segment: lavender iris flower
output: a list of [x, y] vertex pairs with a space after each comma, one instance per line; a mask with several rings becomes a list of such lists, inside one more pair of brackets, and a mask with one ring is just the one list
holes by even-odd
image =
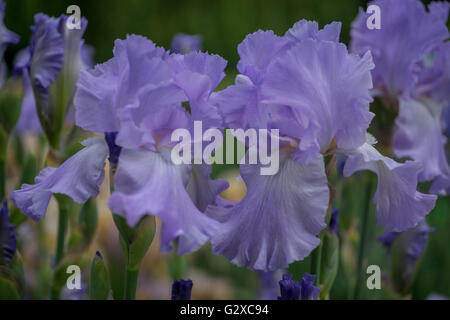
[[303, 20], [296, 23], [282, 38], [271, 31], [258, 31], [248, 36], [238, 47], [240, 58], [235, 85], [213, 95], [212, 99], [222, 111], [226, 126], [232, 128], [279, 128], [281, 147], [279, 151], [280, 164], [278, 173], [272, 176], [260, 176], [259, 165], [241, 165], [241, 175], [247, 186], [247, 195], [231, 207], [210, 206], [208, 215], [217, 217], [221, 222], [221, 227], [212, 239], [213, 252], [223, 255], [235, 264], [258, 270], [279, 270], [294, 261], [305, 259], [320, 242], [316, 235], [326, 226], [324, 222], [329, 200], [329, 192], [323, 158], [323, 154], [340, 153], [348, 157], [342, 174], [347, 177], [360, 170], [369, 170], [378, 174], [378, 187], [375, 199], [378, 224], [389, 231], [401, 231], [414, 227], [434, 206], [437, 197], [416, 192], [417, 176], [421, 166], [415, 162], [398, 163], [381, 155], [373, 146], [375, 140], [365, 133], [374, 115], [369, 110], [369, 104], [372, 100], [369, 91], [372, 87], [371, 71], [374, 67], [370, 51], [362, 56], [348, 53], [347, 48], [339, 42], [340, 23], [332, 23], [319, 30], [317, 23]]
[[[215, 203], [216, 196], [228, 186], [225, 181], [210, 181], [210, 168], [196, 165], [174, 165], [170, 159], [171, 135], [173, 129], [182, 128], [193, 130], [193, 120], [202, 120], [205, 126], [221, 127], [221, 119], [217, 109], [209, 101], [210, 94], [224, 76], [225, 61], [219, 56], [198, 52], [185, 55], [171, 54], [144, 37], [131, 35], [124, 40], [116, 40], [112, 59], [91, 69], [80, 71], [74, 102], [76, 109], [76, 124], [84, 129], [105, 135], [106, 140], [100, 136], [83, 141], [85, 148], [70, 158], [58, 168], [46, 168], [37, 176], [35, 185], [23, 185], [21, 189], [11, 193], [12, 199], [22, 212], [36, 220], [43, 217], [52, 193], [64, 193], [80, 204], [90, 197], [95, 197], [104, 176], [104, 166], [108, 154], [111, 164], [118, 166], [114, 177], [114, 191], [109, 200], [109, 205], [112, 211], [126, 218], [129, 225], [134, 226], [146, 213], [157, 216], [163, 220], [161, 249], [164, 253], [172, 248], [172, 240], [177, 240], [179, 254], [187, 253], [196, 249], [209, 239], [218, 227], [218, 223], [202, 213], [208, 204]], [[190, 113], [182, 106], [187, 101], [190, 106]]]
[[1, 264], [9, 265], [13, 258], [16, 251], [16, 238], [17, 234], [14, 229], [15, 225], [9, 222], [9, 217], [10, 217], [8, 209], [7, 201], [5, 199], [0, 210], [0, 250], [1, 248], [0, 256], [1, 254], [0, 260]]
[[288, 274], [283, 274], [283, 279], [279, 281], [280, 291], [280, 295], [277, 300], [317, 300], [318, 296], [320, 292], [320, 288], [314, 286], [315, 275], [311, 275], [305, 272], [302, 278], [302, 282], [297, 281], [292, 279], [292, 275]]
[[175, 280], [172, 285], [171, 299], [174, 300], [190, 300], [191, 298], [191, 293], [193, 285], [193, 284], [192, 280]]
[[181, 33], [177, 33], [173, 38], [172, 40], [171, 47], [172, 52], [182, 54], [186, 54], [195, 51], [200, 51], [202, 48], [202, 44], [203, 38], [199, 35], [192, 35]]
[[380, 6], [381, 14], [381, 29], [369, 30], [366, 26], [366, 19], [370, 16], [361, 10], [352, 25], [352, 51], [362, 54], [370, 50], [376, 66], [372, 72], [376, 94], [382, 95], [390, 99], [398, 99], [399, 109], [393, 140], [393, 145], [396, 156], [410, 158], [423, 164], [419, 177], [420, 181], [434, 180], [430, 192], [438, 194], [445, 194], [450, 191], [450, 169], [444, 151], [444, 144], [446, 140], [443, 135], [444, 128], [443, 121], [445, 111], [450, 106], [450, 44], [445, 42], [450, 37], [446, 24], [450, 4], [446, 2], [432, 2], [426, 11], [425, 6], [418, 0], [400, 0], [396, 1], [380, 0], [369, 3]]
[[[50, 139], [54, 138], [59, 135], [60, 127], [67, 115], [72, 109], [72, 102], [79, 71], [92, 65], [92, 48], [84, 43], [82, 38], [87, 26], [86, 18], [81, 18], [81, 29], [69, 29], [66, 24], [68, 17], [64, 15], [56, 18], [40, 13], [35, 15], [34, 20], [35, 24], [31, 27], [32, 35], [29, 48], [29, 57], [27, 62], [25, 54], [18, 58], [17, 69], [21, 71], [24, 83], [24, 93], [23, 110], [19, 124], [28, 121], [24, 119], [33, 109], [37, 108], [40, 121]], [[50, 141], [55, 148], [57, 142]], [[32, 95], [26, 95], [31, 91]]]

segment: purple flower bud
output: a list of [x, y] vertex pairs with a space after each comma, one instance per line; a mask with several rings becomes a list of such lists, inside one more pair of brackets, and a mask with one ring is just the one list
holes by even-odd
[[192, 280], [184, 280], [180, 279], [182, 280], [176, 280], [173, 282], [172, 289], [172, 300], [190, 300], [191, 298], [191, 292], [193, 285], [193, 284]]
[[305, 272], [302, 278], [301, 289], [301, 293], [300, 300], [317, 300], [318, 296], [320, 292], [320, 288], [314, 286], [315, 276], [316, 275], [312, 275]]
[[16, 237], [17, 233], [14, 230], [15, 225], [9, 222], [9, 217], [10, 215], [8, 209], [7, 200], [3, 200], [3, 205], [0, 209], [0, 247], [2, 250], [0, 260], [0, 264], [9, 265], [13, 259], [16, 249]]
[[314, 286], [315, 276], [305, 272], [302, 278], [302, 282], [297, 281], [292, 279], [292, 275], [288, 274], [283, 275], [283, 280], [279, 281], [280, 287], [280, 292], [281, 296], [277, 300], [316, 300], [320, 292], [320, 288]]
[[340, 210], [337, 208], [332, 208], [331, 216], [329, 224], [329, 229], [335, 233], [336, 235], [338, 232], [339, 216]]
[[280, 289], [280, 295], [277, 300], [299, 300], [300, 298], [301, 287], [301, 283], [298, 281], [292, 279], [292, 275], [290, 274], [284, 274], [282, 278], [283, 279], [279, 281]]

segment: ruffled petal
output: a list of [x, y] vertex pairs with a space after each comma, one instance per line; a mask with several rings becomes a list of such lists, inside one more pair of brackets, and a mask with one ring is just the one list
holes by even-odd
[[435, 47], [450, 36], [445, 21], [442, 17], [445, 13], [436, 14], [436, 7], [430, 5], [430, 12], [426, 11], [425, 6], [418, 0], [393, 1], [389, 0], [377, 0], [369, 3], [380, 7], [381, 14], [381, 29], [369, 29], [366, 24], [367, 20], [371, 14], [364, 12], [361, 8], [358, 16], [352, 24], [351, 34], [352, 38], [351, 47], [353, 52], [364, 54], [367, 50], [371, 50], [376, 68], [372, 72], [375, 88], [385, 91], [394, 96], [409, 95], [417, 79], [416, 69], [416, 63], [420, 61], [424, 55], [431, 52]]
[[238, 51], [240, 58], [240, 60], [237, 66], [239, 72], [249, 77], [254, 83], [259, 84], [263, 77], [265, 70], [275, 56], [286, 46], [288, 42], [285, 38], [277, 36], [271, 31], [264, 31], [260, 30], [247, 36], [238, 46]]
[[213, 253], [224, 255], [233, 263], [239, 266], [244, 266], [255, 270], [274, 271], [288, 266], [290, 262], [305, 259], [320, 242], [316, 235], [326, 226], [324, 221], [329, 199], [329, 191], [323, 163], [323, 159], [307, 165], [300, 164], [290, 159], [290, 153], [285, 150], [280, 153], [280, 167], [278, 173], [272, 176], [266, 176], [260, 175], [260, 165], [241, 165], [241, 175], [245, 182], [248, 190], [245, 198], [230, 208], [214, 207], [208, 207], [207, 214], [220, 220], [222, 224], [212, 239]]
[[427, 98], [423, 98], [419, 100], [410, 100], [400, 99], [399, 114], [396, 120], [396, 130], [393, 138], [393, 142], [395, 154], [399, 157], [407, 157], [420, 162], [424, 166], [419, 175], [419, 180], [423, 181], [430, 180], [438, 176], [446, 176], [450, 184], [450, 168], [447, 162], [444, 146], [446, 140], [442, 133], [441, 123], [442, 113], [442, 105], [436, 103], [432, 100]]
[[341, 28], [341, 22], [333, 22], [327, 25], [321, 30], [320, 30], [317, 22], [313, 21], [309, 21], [302, 19], [294, 24], [293, 27], [288, 30], [284, 36], [293, 42], [297, 42], [309, 39], [327, 40], [328, 41], [338, 42], [340, 34]]
[[238, 75], [235, 81], [235, 85], [231, 85], [222, 91], [216, 92], [211, 95], [211, 100], [213, 104], [218, 106], [218, 108], [222, 115], [225, 124], [231, 128], [241, 128], [246, 129], [250, 127], [257, 128], [266, 127], [267, 123], [267, 118], [262, 108], [258, 108], [258, 90], [249, 77], [242, 75]]
[[153, 90], [159, 86], [166, 86], [171, 80], [172, 75], [169, 66], [163, 59], [165, 52], [155, 46], [153, 42], [141, 36], [131, 35], [124, 40], [116, 40], [114, 50], [114, 57], [108, 61], [89, 70], [80, 71], [74, 102], [76, 109], [76, 124], [84, 129], [101, 133], [115, 131], [120, 131], [119, 110], [126, 107], [137, 108], [139, 104], [138, 98], [141, 91], [146, 90]]
[[119, 127], [118, 121], [115, 115], [115, 94], [117, 91], [117, 74], [115, 74], [115, 61], [111, 61], [98, 65], [93, 69], [81, 70], [78, 77], [77, 88], [74, 99], [76, 124], [83, 129], [101, 133], [105, 132], [118, 131]]
[[218, 55], [210, 54], [202, 52], [192, 52], [185, 55], [171, 55], [168, 60], [175, 74], [184, 71], [189, 71], [198, 73], [207, 76], [211, 81], [211, 92], [218, 85], [225, 76], [224, 70], [227, 64], [227, 61]]
[[346, 149], [356, 148], [364, 143], [366, 131], [374, 115], [369, 110], [369, 104], [372, 100], [368, 90], [372, 88], [370, 71], [374, 66], [369, 52], [361, 58], [358, 56], [349, 54], [344, 44], [327, 41], [304, 40], [277, 58], [269, 67], [264, 81], [261, 88], [262, 103], [288, 106], [295, 110], [298, 118], [289, 120], [316, 122], [320, 128], [317, 132], [316, 140], [322, 152], [326, 151], [333, 138], [339, 147]]
[[32, 28], [31, 52], [32, 58], [31, 57], [30, 73], [32, 84], [35, 89], [35, 93], [38, 99], [47, 99], [48, 89], [56, 79], [63, 66], [64, 48], [64, 40], [59, 27], [60, 22], [59, 18], [48, 17], [47, 15], [39, 13], [35, 15], [34, 20], [35, 24]]
[[418, 175], [421, 169], [421, 165], [417, 162], [411, 161], [401, 164], [387, 157], [382, 156], [372, 145], [366, 143], [357, 149], [350, 152], [344, 168], [344, 176], [347, 177], [360, 170], [370, 170], [378, 175], [378, 185], [375, 199], [376, 207], [377, 225], [382, 226], [388, 231], [403, 231], [411, 228], [417, 225], [435, 206], [436, 196], [421, 193], [416, 190], [417, 185]]
[[95, 137], [86, 140], [81, 143], [86, 147], [67, 160], [59, 168], [48, 167], [42, 170], [35, 180], [35, 185], [23, 184], [20, 190], [12, 191], [11, 196], [14, 203], [22, 212], [36, 221], [44, 217], [52, 193], [57, 193], [64, 194], [70, 197], [77, 203], [82, 203], [86, 201], [91, 197], [96, 197], [104, 177], [104, 171], [105, 161], [108, 154], [108, 148], [103, 138], [99, 137]]
[[217, 222], [205, 215], [197, 209], [186, 190], [190, 172], [190, 166], [174, 165], [170, 159], [170, 151], [168, 155], [144, 150], [137, 150], [123, 149], [115, 177], [115, 190], [109, 200], [109, 205], [112, 211], [123, 216], [131, 226], [135, 225], [143, 215], [150, 214], [159, 217], [163, 222], [161, 240], [161, 251], [166, 252], [172, 249], [171, 241], [176, 240], [178, 244], [178, 254], [184, 254], [195, 250], [211, 238], [218, 226]]

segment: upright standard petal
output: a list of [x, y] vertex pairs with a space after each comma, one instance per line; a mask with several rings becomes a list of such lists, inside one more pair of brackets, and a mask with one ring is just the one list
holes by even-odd
[[350, 152], [344, 168], [344, 176], [347, 177], [360, 170], [370, 170], [378, 175], [378, 185], [375, 199], [376, 207], [377, 225], [384, 227], [386, 231], [403, 231], [416, 226], [435, 206], [436, 196], [421, 193], [416, 190], [418, 177], [421, 167], [419, 163], [411, 161], [401, 164], [389, 158], [383, 156], [371, 145], [367, 143], [357, 149]]
[[327, 40], [329, 41], [338, 42], [340, 34], [341, 28], [341, 22], [333, 22], [327, 25], [321, 30], [320, 30], [317, 22], [313, 21], [309, 21], [302, 19], [294, 24], [293, 27], [288, 30], [285, 35], [286, 38], [293, 42], [297, 42], [309, 39]]
[[77, 203], [82, 203], [86, 201], [91, 197], [97, 196], [99, 189], [104, 177], [104, 169], [106, 158], [108, 154], [108, 147], [103, 137], [94, 137], [86, 140], [81, 143], [86, 147], [67, 160], [59, 168], [48, 167], [42, 170], [35, 180], [35, 185], [23, 184], [20, 190], [12, 191], [11, 196], [13, 202], [22, 212], [36, 221], [44, 217], [50, 198], [53, 193], [57, 193], [64, 194], [70, 197]]
[[449, 37], [444, 17], [448, 11], [448, 5], [440, 7], [443, 11], [439, 14], [435, 12], [437, 7], [430, 6], [430, 12], [426, 11], [425, 7], [420, 0], [375, 0], [367, 5], [376, 5], [380, 7], [381, 23], [381, 29], [369, 29], [366, 24], [370, 14], [365, 12], [361, 9], [358, 16], [352, 24], [351, 37], [352, 35], [351, 47], [352, 51], [362, 55], [370, 49], [374, 59], [375, 67], [373, 73], [374, 87], [392, 96], [409, 95], [417, 79], [417, 64], [425, 55], [429, 53], [438, 45]]
[[239, 266], [244, 266], [255, 270], [272, 271], [287, 267], [290, 262], [304, 259], [320, 242], [316, 235], [326, 226], [324, 221], [329, 199], [329, 191], [323, 163], [323, 159], [307, 165], [297, 163], [290, 158], [290, 151], [284, 150], [280, 153], [280, 167], [278, 173], [272, 176], [266, 176], [260, 175], [260, 165], [241, 165], [241, 175], [247, 186], [247, 193], [245, 198], [231, 207], [224, 208], [211, 206], [207, 211], [208, 215], [219, 220], [222, 224], [212, 239], [213, 253], [224, 255], [233, 263]]
[[239, 72], [247, 76], [256, 84], [260, 83], [264, 75], [266, 69], [275, 56], [286, 46], [288, 42], [285, 38], [277, 36], [271, 31], [264, 31], [261, 30], [249, 35], [239, 44], [238, 49], [240, 60], [237, 66]]
[[374, 115], [369, 110], [369, 104], [372, 100], [368, 92], [372, 87], [370, 71], [374, 66], [369, 52], [361, 58], [348, 53], [344, 44], [327, 41], [305, 40], [278, 57], [269, 67], [261, 89], [262, 102], [268, 104], [290, 106], [298, 115], [297, 119], [286, 119], [290, 121], [300, 119], [314, 121], [320, 126], [315, 138], [321, 152], [325, 152], [334, 138], [339, 148], [347, 149], [356, 148], [364, 143], [366, 131]]
[[84, 129], [100, 133], [107, 132], [119, 132], [117, 139], [118, 143], [125, 147], [134, 147], [139, 146], [147, 141], [135, 140], [144, 134], [140, 128], [141, 123], [148, 114], [154, 113], [163, 107], [187, 99], [178, 87], [171, 85], [172, 79], [172, 73], [168, 63], [164, 61], [165, 51], [155, 46], [153, 42], [141, 36], [131, 35], [124, 40], [116, 40], [113, 58], [102, 64], [98, 65], [93, 69], [83, 70], [80, 73], [74, 100], [76, 111], [76, 124]]
[[427, 98], [422, 98], [419, 100], [407, 100], [400, 98], [399, 114], [395, 121], [396, 125], [396, 130], [393, 138], [393, 142], [395, 154], [399, 157], [406, 157], [420, 162], [423, 166], [419, 176], [419, 180], [424, 181], [433, 179], [438, 176], [442, 178], [446, 177], [449, 181], [450, 185], [450, 168], [447, 161], [444, 146], [446, 139], [443, 135], [441, 126], [442, 110], [442, 105], [435, 102], [431, 99]]
[[44, 99], [43, 103], [47, 103], [48, 93], [48, 89], [58, 76], [63, 64], [64, 50], [64, 43], [63, 36], [59, 27], [60, 19], [50, 17], [41, 13], [35, 15], [34, 20], [35, 24], [32, 28], [32, 36], [30, 49], [31, 53], [30, 75], [37, 99]]
[[178, 254], [184, 254], [196, 250], [204, 243], [209, 240], [216, 231], [218, 223], [201, 212], [198, 209], [192, 201], [186, 189], [190, 173], [190, 167], [182, 165], [173, 165], [170, 159], [170, 153], [163, 149], [164, 154], [143, 150], [122, 149], [119, 163], [115, 177], [115, 190], [109, 200], [109, 205], [112, 211], [123, 216], [131, 226], [135, 225], [143, 215], [148, 214], [158, 216], [163, 222], [161, 240], [161, 251], [166, 252], [172, 249], [171, 241], [175, 240], [178, 245]]

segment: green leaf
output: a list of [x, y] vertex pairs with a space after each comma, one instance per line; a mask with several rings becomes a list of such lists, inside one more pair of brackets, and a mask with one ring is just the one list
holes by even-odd
[[0, 93], [0, 125], [5, 131], [8, 135], [12, 132], [18, 121], [20, 117], [21, 111], [22, 94], [21, 90], [17, 88], [16, 78], [8, 81], [4, 86]]
[[85, 239], [86, 239], [89, 243], [94, 236], [97, 228], [98, 221], [98, 217], [96, 200], [91, 198], [83, 205], [80, 211], [79, 220], [79, 224], [83, 235]]
[[21, 287], [19, 281], [13, 271], [3, 266], [0, 266], [0, 300], [17, 300], [21, 299]]

